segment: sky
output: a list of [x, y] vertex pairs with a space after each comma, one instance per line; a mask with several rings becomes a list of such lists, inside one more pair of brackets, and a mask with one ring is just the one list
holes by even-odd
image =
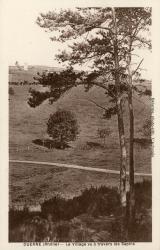
[[[46, 12], [53, 9], [62, 7], [67, 8], [75, 6], [78, 6], [76, 0], [68, 0], [64, 1], [60, 0], [55, 1], [55, 0], [3, 0], [1, 3], [3, 8], [4, 20], [3, 28], [5, 25], [5, 41], [7, 42], [7, 46], [8, 64], [13, 66], [17, 60], [21, 66], [25, 63], [29, 65], [44, 65], [56, 67], [56, 66], [60, 66], [56, 60], [54, 60], [54, 55], [59, 51], [57, 50], [63, 48], [63, 45], [56, 42], [52, 42], [49, 38], [49, 34], [47, 33], [35, 23], [36, 19], [41, 12]], [[138, 52], [141, 57], [136, 59], [140, 61], [144, 56], [143, 68], [147, 70], [142, 71], [142, 77], [149, 79], [151, 79], [151, 53], [144, 51]], [[97, 1], [97, 6], [104, 6], [104, 1]], [[82, 6], [86, 6], [86, 2], [82, 0], [78, 2]], [[87, 1], [88, 6], [92, 6], [90, 0]], [[101, 5], [98, 4], [101, 3]]]

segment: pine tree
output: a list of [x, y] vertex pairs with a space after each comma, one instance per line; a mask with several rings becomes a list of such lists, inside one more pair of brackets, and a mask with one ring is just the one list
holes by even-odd
[[[41, 14], [37, 19], [37, 25], [54, 33], [56, 35], [50, 40], [65, 43], [69, 42], [69, 50], [65, 50], [58, 54], [56, 57], [59, 62], [68, 62], [69, 68], [61, 72], [44, 74], [39, 79], [39, 84], [50, 87], [50, 91], [42, 92], [31, 90], [31, 96], [29, 100], [29, 104], [34, 107], [40, 104], [47, 99], [52, 103], [60, 98], [65, 92], [78, 85], [83, 85], [87, 91], [94, 86], [102, 88], [110, 102], [109, 107], [102, 107], [104, 111], [104, 117], [109, 120], [113, 115], [117, 115], [119, 136], [121, 157], [120, 166], [120, 190], [122, 207], [126, 208], [126, 177], [127, 155], [125, 136], [124, 122], [123, 120], [124, 104], [128, 99], [130, 118], [130, 196], [132, 201], [134, 201], [134, 177], [133, 138], [134, 140], [134, 120], [132, 100], [132, 91], [142, 92], [138, 88], [133, 85], [133, 80], [140, 67], [138, 65], [136, 69], [132, 70], [131, 66], [132, 60], [132, 53], [134, 50], [134, 46], [150, 45], [150, 41], [144, 39], [142, 31], [146, 31], [151, 22], [151, 10], [148, 8], [77, 8], [74, 10], [60, 10], [59, 12], [53, 11], [46, 14]], [[86, 65], [89, 61], [90, 71], [75, 71], [72, 67], [76, 65]], [[142, 94], [145, 94], [146, 89]]]

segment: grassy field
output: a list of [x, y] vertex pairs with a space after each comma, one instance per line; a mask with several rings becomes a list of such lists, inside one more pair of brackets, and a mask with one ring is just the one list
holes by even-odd
[[[10, 186], [10, 205], [35, 205], [40, 203], [46, 200], [50, 199], [57, 194], [67, 199], [81, 194], [82, 191], [86, 188], [90, 188], [91, 186], [98, 187], [104, 185], [110, 187], [117, 187], [119, 184], [119, 179], [118, 175], [112, 174], [107, 174], [74, 169], [69, 169], [51, 166], [34, 165], [32, 164], [27, 165], [20, 163], [10, 163], [10, 176], [9, 180]], [[142, 177], [136, 176], [136, 182], [139, 182], [145, 179], [150, 179], [150, 177]]]
[[[109, 120], [102, 119], [103, 111], [87, 100], [91, 99], [102, 105], [107, 105], [107, 99], [101, 90], [92, 88], [89, 93], [85, 93], [82, 88], [75, 88], [63, 97], [56, 103], [50, 106], [47, 102], [36, 108], [30, 108], [27, 103], [29, 86], [14, 86], [14, 95], [10, 96], [9, 105], [9, 129], [9, 159], [26, 160], [46, 161], [75, 164], [84, 166], [99, 167], [109, 169], [119, 169], [119, 163], [120, 157], [117, 127], [117, 120], [116, 116]], [[117, 185], [118, 181], [117, 177], [104, 175], [105, 174], [90, 173], [74, 170], [43, 167], [38, 166], [30, 167], [23, 165], [11, 164], [10, 169], [10, 196], [12, 201], [17, 202], [26, 199], [31, 200], [40, 192], [39, 198], [57, 191], [63, 191], [64, 195], [73, 195], [80, 191], [85, 186], [93, 184], [99, 185], [105, 183], [111, 185]], [[80, 133], [78, 138], [75, 142], [70, 143], [70, 147], [64, 150], [56, 149], [48, 149], [33, 143], [33, 140], [47, 138], [46, 127], [46, 123], [51, 113], [55, 112], [58, 108], [64, 108], [73, 111], [77, 117], [80, 129]], [[135, 137], [139, 138], [143, 137], [141, 131], [144, 120], [150, 116], [151, 112], [151, 101], [146, 97], [137, 100], [138, 96], [134, 100], [135, 112]], [[139, 144], [135, 144], [135, 167], [137, 172], [151, 172], [151, 146], [143, 147]], [[97, 135], [97, 129], [107, 127], [112, 131], [111, 135], [107, 138], [105, 147], [102, 146], [102, 142]], [[126, 112], [125, 116], [126, 134], [128, 138], [128, 117]], [[37, 192], [37, 186], [40, 191]], [[27, 197], [27, 192], [30, 197]]]

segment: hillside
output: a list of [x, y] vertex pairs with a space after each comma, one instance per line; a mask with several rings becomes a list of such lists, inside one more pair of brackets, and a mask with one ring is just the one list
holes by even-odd
[[[92, 88], [87, 94], [82, 87], [73, 88], [70, 92], [66, 93], [61, 99], [51, 105], [47, 101], [36, 108], [32, 108], [26, 103], [29, 96], [29, 91], [30, 86], [13, 86], [15, 95], [10, 96], [9, 105], [9, 158], [17, 160], [43, 161], [64, 163], [69, 164], [74, 164], [92, 167], [119, 170], [120, 153], [117, 126], [117, 118], [115, 115], [111, 120], [102, 119], [104, 112], [88, 100], [93, 100], [102, 105], [106, 106], [108, 101], [102, 90], [97, 88]], [[103, 184], [111, 186], [118, 185], [119, 181], [117, 176], [110, 176], [99, 173], [91, 173], [80, 170], [66, 169], [63, 171], [54, 172], [53, 168], [37, 166], [27, 166], [18, 164], [10, 163], [10, 199], [11, 203], [23, 203], [26, 198], [29, 202], [38, 201], [46, 195], [49, 197], [56, 193], [60, 193], [68, 197], [76, 195], [84, 188], [92, 186], [98, 186]], [[76, 115], [78, 121], [80, 133], [76, 141], [69, 144], [69, 147], [62, 150], [55, 148], [49, 148], [34, 143], [35, 139], [41, 141], [48, 139], [46, 123], [51, 113], [55, 112], [59, 108], [70, 110]], [[140, 97], [134, 96], [135, 134], [135, 138], [143, 138], [142, 131], [143, 121], [151, 115], [151, 100], [147, 97]], [[145, 146], [135, 143], [135, 168], [136, 172], [151, 173], [151, 145]], [[96, 131], [101, 128], [109, 128], [112, 133], [106, 139], [106, 144], [104, 145], [102, 140], [98, 136]], [[125, 112], [126, 135], [128, 138], [128, 125], [129, 121], [127, 112]], [[41, 88], [36, 85], [36, 89]]]
[[[10, 157], [15, 159], [15, 152], [17, 158], [23, 159], [44, 160], [78, 164], [85, 166], [97, 166], [106, 167], [112, 169], [118, 169], [119, 157], [119, 144], [117, 126], [117, 117], [115, 116], [110, 120], [102, 119], [103, 115], [103, 111], [88, 100], [92, 99], [101, 105], [107, 106], [108, 102], [103, 92], [99, 89], [95, 88], [91, 89], [87, 94], [83, 88], [74, 88], [57, 102], [51, 105], [47, 102], [36, 108], [31, 108], [27, 103], [29, 86], [14, 86], [15, 95], [10, 98]], [[33, 140], [47, 138], [46, 127], [46, 123], [51, 113], [55, 112], [59, 108], [64, 108], [73, 112], [74, 112], [78, 120], [80, 131], [79, 138], [72, 144], [71, 148], [65, 149], [63, 153], [61, 150], [53, 149], [44, 151], [43, 147], [39, 147], [33, 144]], [[140, 131], [142, 128], [144, 120], [150, 116], [151, 112], [151, 103], [149, 98], [145, 97], [139, 98], [135, 95], [134, 99], [135, 115], [135, 136], [139, 138], [143, 135]], [[143, 170], [145, 164], [145, 169], [150, 171], [150, 149], [140, 149], [137, 144], [136, 169]], [[111, 135], [106, 140], [106, 147], [102, 148], [98, 147], [88, 148], [87, 143], [102, 143], [97, 134], [97, 129], [105, 127], [111, 128]], [[128, 115], [125, 111], [126, 133], [128, 137]], [[27, 146], [29, 146], [31, 152], [27, 151]], [[17, 147], [21, 149], [16, 154]], [[37, 85], [36, 88], [40, 88]]]

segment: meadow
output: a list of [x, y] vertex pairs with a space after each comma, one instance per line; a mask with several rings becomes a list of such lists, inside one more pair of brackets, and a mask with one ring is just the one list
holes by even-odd
[[[47, 101], [37, 108], [31, 108], [27, 103], [29, 86], [13, 86], [15, 95], [9, 96], [9, 159], [24, 160], [43, 161], [64, 163], [119, 170], [119, 163], [120, 159], [119, 144], [117, 126], [117, 118], [113, 117], [109, 120], [103, 119], [103, 111], [89, 101], [92, 100], [105, 107], [108, 103], [107, 98], [101, 90], [96, 88], [91, 89], [87, 94], [82, 87], [74, 88], [63, 96], [59, 101], [50, 105]], [[55, 167], [49, 168], [50, 167], [31, 166], [20, 164], [10, 163], [10, 202], [17, 203], [27, 201], [33, 202], [33, 200], [37, 202], [45, 196], [50, 198], [54, 194], [58, 192], [62, 193], [65, 197], [69, 196], [73, 196], [79, 193], [82, 189], [91, 185], [99, 185], [103, 184], [113, 186], [118, 185], [118, 177], [116, 176], [93, 173], [85, 171], [69, 169], [59, 169]], [[58, 108], [70, 110], [74, 112], [77, 118], [80, 132], [76, 141], [69, 144], [71, 146], [63, 150], [54, 148], [50, 149], [36, 144], [33, 141], [39, 139], [43, 140], [48, 139], [46, 123], [51, 113], [55, 112]], [[135, 138], [143, 138], [142, 129], [144, 120], [150, 117], [151, 113], [151, 100], [147, 97], [139, 97], [134, 95], [135, 119]], [[135, 166], [136, 172], [140, 172], [151, 173], [151, 145], [144, 146], [140, 143], [135, 143]], [[97, 130], [103, 128], [109, 128], [112, 132], [106, 139], [105, 146], [97, 134]], [[128, 115], [126, 106], [125, 118], [127, 142], [128, 144]]]

